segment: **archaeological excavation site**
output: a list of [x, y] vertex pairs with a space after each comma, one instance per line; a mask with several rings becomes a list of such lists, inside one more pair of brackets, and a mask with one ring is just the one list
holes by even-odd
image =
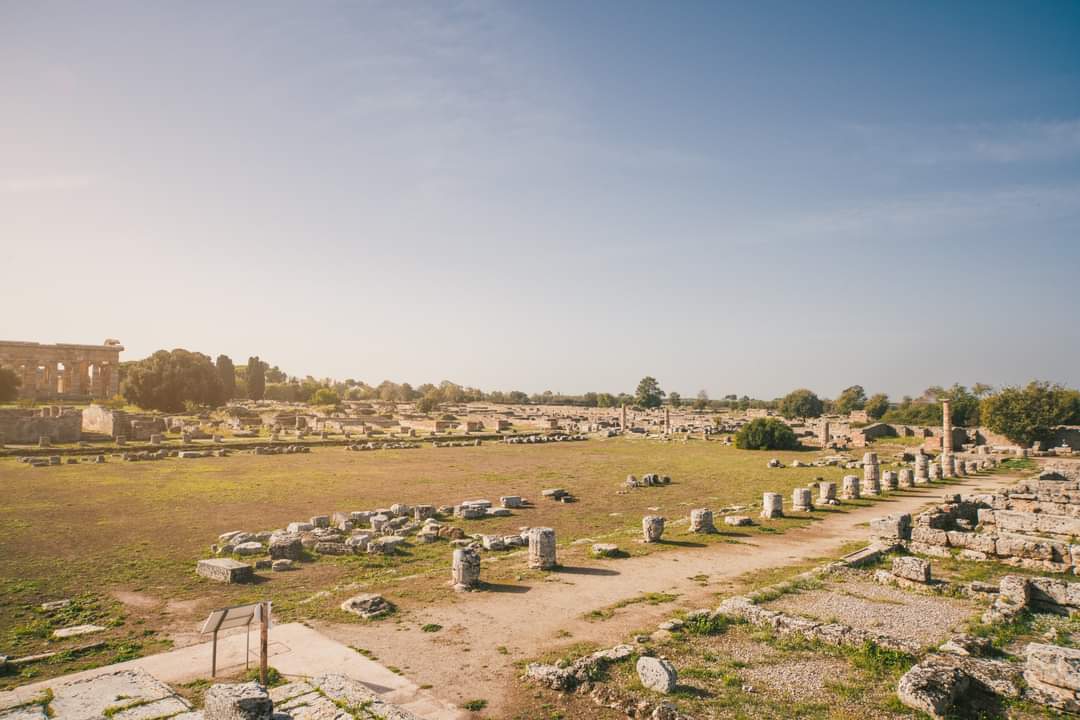
[[[0, 408], [0, 470], [5, 488], [0, 637], [0, 720], [113, 718], [119, 720], [580, 718], [673, 720], [730, 717], [1039, 717], [1080, 712], [1080, 544], [1080, 458], [1073, 457], [1076, 428], [1055, 425], [1048, 440], [1025, 444], [972, 421], [972, 395], [962, 387], [917, 408], [938, 424], [897, 421], [906, 408], [844, 411], [845, 397], [825, 403], [801, 389], [772, 404], [662, 401], [657, 381], [645, 377], [635, 395], [605, 406], [484, 397], [448, 383], [411, 398], [403, 386], [326, 385], [327, 404], [283, 399], [234, 399], [170, 412], [99, 398], [75, 355], [58, 367], [54, 349], [28, 343], [6, 343], [26, 386], [13, 406]], [[210, 372], [235, 372], [231, 360], [200, 357]], [[248, 372], [268, 372], [256, 358]]]
[[0, 0], [0, 720], [1080, 720], [1080, 0]]

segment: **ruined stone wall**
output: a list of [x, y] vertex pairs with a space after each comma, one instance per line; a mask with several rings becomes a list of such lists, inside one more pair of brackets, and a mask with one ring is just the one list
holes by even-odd
[[164, 433], [167, 429], [165, 419], [150, 414], [131, 414], [121, 410], [115, 410], [99, 405], [91, 405], [82, 412], [82, 430], [89, 433], [103, 434], [113, 438], [121, 436], [131, 440], [148, 440], [152, 434]]
[[36, 444], [41, 437], [48, 437], [51, 442], [58, 443], [76, 442], [81, 439], [82, 411], [67, 408], [60, 414], [43, 414], [42, 409], [0, 409], [0, 433], [4, 443], [15, 444]]

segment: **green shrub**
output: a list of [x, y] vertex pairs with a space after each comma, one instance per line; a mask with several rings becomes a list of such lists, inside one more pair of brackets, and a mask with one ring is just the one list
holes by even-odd
[[757, 418], [741, 428], [735, 435], [735, 444], [738, 449], [761, 450], [791, 450], [799, 448], [799, 442], [791, 428], [776, 418]]

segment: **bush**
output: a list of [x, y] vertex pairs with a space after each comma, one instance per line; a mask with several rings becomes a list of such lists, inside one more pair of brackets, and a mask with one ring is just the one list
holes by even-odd
[[735, 435], [735, 444], [738, 449], [759, 450], [790, 450], [799, 448], [799, 442], [791, 428], [781, 421], [775, 418], [757, 418], [741, 428]]

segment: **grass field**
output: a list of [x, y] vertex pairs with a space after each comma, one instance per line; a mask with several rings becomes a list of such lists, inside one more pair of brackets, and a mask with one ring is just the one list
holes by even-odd
[[[260, 583], [226, 587], [195, 576], [194, 567], [220, 533], [230, 530], [268, 530], [331, 511], [372, 509], [396, 503], [448, 505], [469, 499], [521, 494], [536, 504], [509, 517], [457, 522], [468, 532], [511, 533], [526, 525], [555, 527], [562, 561], [583, 560], [589, 544], [570, 545], [581, 538], [619, 542], [632, 555], [701, 543], [733, 541], [737, 532], [704, 537], [687, 534], [684, 520], [690, 508], [759, 503], [763, 491], [789, 492], [820, 477], [838, 482], [845, 471], [839, 468], [766, 469], [768, 458], [811, 460], [815, 453], [749, 452], [712, 442], [664, 443], [641, 439], [607, 439], [578, 443], [514, 446], [491, 444], [479, 447], [355, 453], [339, 448], [318, 449], [307, 455], [253, 456], [131, 463], [84, 464], [34, 469], [7, 458], [0, 461], [0, 484], [5, 490], [0, 512], [0, 654], [12, 656], [70, 648], [104, 639], [106, 645], [81, 652], [65, 652], [48, 662], [25, 667], [20, 676], [0, 677], [0, 686], [160, 650], [194, 627], [210, 608], [269, 598], [280, 621], [317, 617], [350, 621], [337, 605], [360, 588], [381, 592], [404, 609], [427, 603], [455, 602], [447, 587], [451, 551], [445, 542], [412, 545], [399, 557], [355, 556], [319, 559], [292, 573], [264, 573]], [[493, 583], [522, 583], [541, 577], [526, 570], [522, 551], [485, 554], [484, 580]], [[635, 543], [642, 515], [659, 512], [669, 519], [668, 542], [652, 547]], [[626, 474], [670, 474], [673, 485], [617, 493]], [[84, 622], [108, 626], [107, 632], [65, 641], [49, 641], [51, 629]], [[562, 486], [580, 499], [576, 504], [559, 504], [540, 499], [541, 489]], [[813, 520], [798, 515], [744, 531], [773, 532]], [[39, 610], [40, 602], [74, 597], [74, 604], [54, 616]]]

